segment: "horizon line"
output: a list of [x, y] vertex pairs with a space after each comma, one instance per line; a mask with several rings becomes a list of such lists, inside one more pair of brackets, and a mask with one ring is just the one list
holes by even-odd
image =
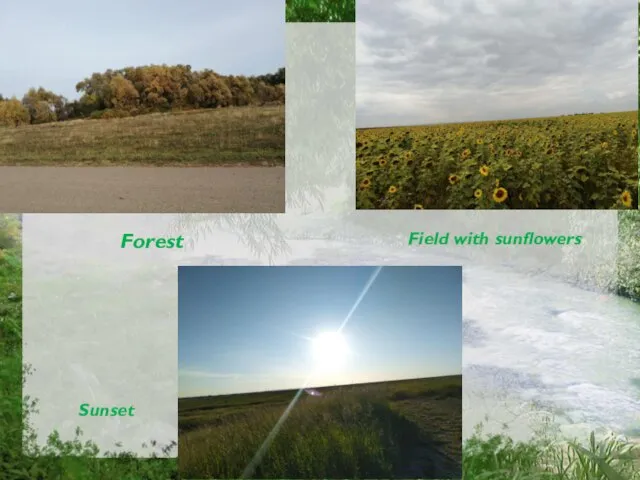
[[448, 125], [495, 122], [535, 119], [554, 118], [565, 116], [590, 115], [596, 115], [607, 114], [624, 113], [637, 112], [638, 108], [631, 110], [623, 110], [609, 111], [591, 112], [571, 113], [567, 113], [555, 115], [547, 115], [528, 117], [516, 117], [487, 120], [476, 120], [441, 122], [427, 123], [405, 124], [386, 125], [365, 127], [356, 127], [356, 130], [388, 128], [406, 128], [427, 126]]
[[[361, 385], [387, 383], [416, 380], [441, 378], [445, 377], [462, 376], [462, 372], [458, 373], [445, 374], [427, 377], [415, 377], [390, 380], [385, 380], [369, 382], [359, 382], [344, 384], [309, 386], [304, 389], [317, 389], [339, 387], [343, 387]], [[293, 388], [264, 390], [260, 391], [250, 391], [230, 393], [224, 393], [205, 395], [183, 396], [178, 396], [178, 399], [184, 399], [203, 398], [224, 396], [243, 395], [265, 393], [272, 393], [300, 390], [299, 386]]]

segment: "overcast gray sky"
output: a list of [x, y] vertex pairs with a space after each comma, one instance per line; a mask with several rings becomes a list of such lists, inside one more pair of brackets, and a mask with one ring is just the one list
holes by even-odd
[[501, 119], [578, 113], [637, 110], [638, 72], [637, 53], [638, 17], [636, 0], [358, 0], [356, 31], [357, 95], [357, 127]]
[[95, 72], [151, 64], [190, 64], [195, 69], [209, 68], [223, 74], [260, 74], [272, 72], [285, 65], [285, 37], [284, 0], [238, 0], [234, 1], [190, 0], [110, 0], [106, 3], [81, 0], [36, 0], [22, 1], [10, 0], [2, 3], [0, 11], [0, 95], [21, 97], [31, 87], [41, 86], [70, 98], [77, 98], [74, 85]]

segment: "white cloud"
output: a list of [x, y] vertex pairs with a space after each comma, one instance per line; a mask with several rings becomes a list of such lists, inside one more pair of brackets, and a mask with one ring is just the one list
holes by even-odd
[[553, 2], [531, 2], [527, 0], [403, 0], [388, 2], [359, 0], [356, 29], [357, 97], [358, 127], [449, 122], [637, 109], [637, 8], [635, 2], [626, 0], [557, 0]]

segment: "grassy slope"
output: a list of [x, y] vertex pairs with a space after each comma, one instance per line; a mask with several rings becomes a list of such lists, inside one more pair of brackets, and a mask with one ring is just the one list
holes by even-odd
[[[253, 474], [255, 478], [390, 478], [422, 476], [428, 478], [459, 476], [461, 459], [461, 376], [337, 387], [318, 389], [323, 393], [322, 397], [303, 396], [292, 410]], [[180, 429], [179, 449], [181, 473], [187, 478], [220, 477], [238, 479], [297, 392], [283, 391], [240, 395], [183, 399], [179, 401]]]
[[97, 120], [79, 120], [13, 128], [0, 127], [0, 166], [17, 165], [141, 165], [167, 166], [270, 165], [283, 165], [285, 144], [284, 106], [263, 106], [214, 109], [144, 115], [119, 119]]

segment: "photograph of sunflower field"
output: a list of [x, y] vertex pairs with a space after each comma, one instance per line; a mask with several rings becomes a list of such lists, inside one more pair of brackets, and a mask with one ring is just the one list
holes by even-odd
[[356, 28], [356, 128], [356, 208], [361, 209], [638, 209], [638, 97], [635, 2], [602, 3], [590, 0], [571, 0], [558, 4], [512, 0], [428, 2], [420, 1], [379, 2], [359, 0]]

